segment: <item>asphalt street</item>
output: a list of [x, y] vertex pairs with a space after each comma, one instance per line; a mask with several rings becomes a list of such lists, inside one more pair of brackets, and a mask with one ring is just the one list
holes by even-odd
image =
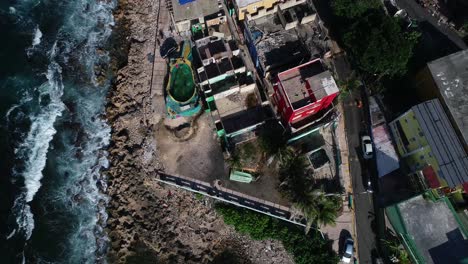
[[359, 263], [372, 263], [372, 255], [376, 250], [375, 234], [372, 229], [372, 223], [375, 217], [373, 199], [372, 193], [366, 192], [366, 185], [368, 178], [373, 172], [372, 160], [369, 161], [362, 158], [362, 153], [360, 139], [363, 134], [368, 134], [367, 129], [366, 115], [364, 112], [365, 106], [358, 108], [355, 99], [360, 100], [361, 95], [356, 93], [350, 95], [344, 102], [345, 127], [348, 139], [349, 155], [349, 168], [352, 179], [356, 228], [358, 249]]
[[437, 18], [433, 16], [425, 9], [420, 6], [416, 1], [412, 0], [395, 0], [398, 7], [405, 10], [411, 18], [418, 20], [419, 22], [426, 21], [432, 25], [436, 30], [442, 34], [460, 49], [466, 49], [467, 46], [457, 33], [445, 24], [439, 23]]

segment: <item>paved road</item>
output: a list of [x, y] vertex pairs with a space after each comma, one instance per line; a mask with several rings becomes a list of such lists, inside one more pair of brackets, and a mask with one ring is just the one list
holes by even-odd
[[355, 99], [358, 99], [362, 96], [356, 93], [351, 95], [345, 100], [344, 104], [345, 126], [348, 140], [349, 154], [349, 164], [354, 194], [354, 199], [356, 227], [358, 249], [359, 263], [372, 263], [372, 251], [376, 251], [375, 235], [371, 227], [371, 223], [374, 217], [374, 207], [372, 194], [368, 193], [364, 184], [367, 181], [369, 173], [372, 173], [372, 161], [369, 162], [362, 159], [360, 140], [361, 133], [367, 133], [365, 113], [363, 111], [364, 108], [358, 108], [355, 103]]

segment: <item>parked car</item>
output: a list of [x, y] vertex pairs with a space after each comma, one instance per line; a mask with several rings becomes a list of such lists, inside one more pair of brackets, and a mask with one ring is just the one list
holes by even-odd
[[344, 244], [344, 250], [343, 255], [341, 261], [345, 263], [350, 263], [352, 258], [353, 258], [354, 246], [354, 242], [351, 238], [347, 238]]
[[362, 136], [361, 142], [363, 153], [364, 160], [365, 159], [371, 159], [373, 156], [373, 147], [371, 139], [369, 136]]

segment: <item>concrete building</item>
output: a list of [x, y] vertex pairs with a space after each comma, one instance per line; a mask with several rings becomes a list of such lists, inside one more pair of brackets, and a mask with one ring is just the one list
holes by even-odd
[[303, 121], [330, 107], [334, 98], [338, 95], [339, 91], [331, 72], [325, 69], [320, 59], [317, 59], [282, 72], [277, 75], [277, 80], [273, 87], [274, 87], [273, 101], [277, 108], [277, 111], [281, 117], [283, 123], [297, 129], [304, 123]]
[[260, 76], [268, 78], [270, 75], [274, 75], [273, 71], [278, 69], [284, 70], [302, 63], [309, 60], [311, 56], [317, 57], [321, 56], [321, 51], [316, 49], [315, 45], [308, 45], [321, 35], [322, 30], [320, 26], [318, 17], [312, 5], [304, 1], [293, 1], [288, 4], [288, 8], [277, 8], [261, 16], [259, 15], [244, 20], [243, 31], [245, 41], [249, 49], [249, 52]]
[[463, 212], [457, 213], [450, 202], [446, 197], [437, 199], [428, 192], [397, 204], [390, 206], [385, 209], [387, 217], [396, 233], [401, 239], [413, 263], [420, 264], [468, 263], [468, 228], [465, 223], [468, 219], [467, 215]]
[[438, 98], [462, 143], [466, 151], [468, 151], [467, 143], [468, 137], [468, 50], [463, 50], [428, 63], [427, 67], [417, 76], [417, 85], [420, 95], [424, 100], [428, 100]]
[[227, 18], [223, 10], [219, 11], [219, 12], [205, 17], [205, 22], [209, 37], [210, 36], [220, 37], [230, 41], [232, 39], [232, 35], [230, 31]]
[[263, 124], [265, 120], [273, 116], [271, 109], [267, 101], [262, 102], [253, 77], [251, 72], [247, 71], [245, 64], [240, 53], [241, 52], [233, 39], [229, 41], [219, 37], [211, 36], [196, 41], [196, 45], [202, 65], [197, 71], [201, 88], [205, 96], [208, 109], [211, 113], [216, 126], [218, 136], [227, 144], [236, 144], [235, 138], [242, 135], [245, 137], [253, 137], [255, 133], [247, 133], [253, 131], [257, 127]]
[[[236, 12], [239, 20], [245, 20], [243, 19], [254, 20], [266, 16], [271, 15], [281, 10], [285, 10], [294, 7], [300, 6], [304, 7], [303, 4], [306, 4], [310, 1], [304, 0], [235, 0]], [[300, 15], [302, 20], [305, 16], [305, 19], [313, 19], [309, 16], [314, 14], [307, 13], [308, 9], [303, 9], [304, 12]]]
[[222, 2], [214, 0], [196, 0], [189, 2], [181, 0], [166, 0], [166, 4], [168, 9], [171, 13], [173, 23], [177, 32], [184, 36], [189, 37], [191, 36], [192, 27], [196, 28], [205, 26], [205, 17], [212, 14], [217, 13], [222, 9]]
[[416, 177], [424, 187], [428, 188], [437, 189], [444, 192], [452, 192], [456, 190], [468, 192], [468, 159], [467, 154], [450, 121], [442, 106], [438, 99], [434, 99], [417, 105], [390, 123], [390, 128], [400, 156], [403, 163], [402, 165], [406, 172]]
[[376, 161], [377, 169], [377, 173], [379, 178], [383, 177], [391, 173], [399, 168], [399, 158], [392, 141], [387, 123], [379, 105], [375, 97], [371, 96], [369, 98], [369, 107], [371, 126], [371, 133], [372, 139], [374, 146], [374, 153]]

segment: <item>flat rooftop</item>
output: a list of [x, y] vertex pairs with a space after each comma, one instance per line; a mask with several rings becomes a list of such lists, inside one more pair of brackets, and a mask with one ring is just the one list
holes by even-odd
[[[228, 51], [228, 47], [223, 39], [220, 38], [215, 40], [207, 42], [201, 42], [201, 40], [196, 41], [198, 51], [202, 60], [204, 60], [208, 58], [215, 57], [219, 54]], [[209, 39], [211, 39], [208, 37], [202, 40]]]
[[428, 67], [444, 101], [458, 127], [458, 128], [462, 135], [466, 144], [468, 137], [468, 55], [468, 50], [463, 50], [428, 63]]
[[258, 58], [264, 70], [266, 71], [290, 64], [298, 65], [302, 61], [306, 61], [310, 58], [310, 54], [298, 36], [294, 29], [284, 30], [277, 14], [273, 15], [262, 17], [249, 24], [257, 52]]
[[268, 105], [264, 106], [259, 105], [259, 106], [249, 108], [244, 111], [233, 113], [235, 114], [228, 115], [222, 118], [222, 122], [225, 130], [227, 134], [235, 132], [248, 127], [256, 125], [272, 117], [273, 115], [269, 106]]
[[263, 0], [235, 0], [236, 3], [238, 7], [244, 7], [249, 5], [255, 3], [262, 1], [263, 3]]
[[431, 264], [454, 263], [462, 263], [462, 261], [468, 261], [468, 241], [465, 232], [466, 232], [456, 218], [456, 214], [451, 207], [447, 198], [435, 202], [420, 195], [391, 207], [387, 207], [387, 216], [397, 232], [402, 233], [413, 242], [416, 249], [414, 253], [424, 259], [425, 263]]
[[390, 136], [390, 132], [383, 114], [377, 102], [374, 97], [370, 96], [369, 99], [369, 106], [371, 118], [372, 132], [372, 136], [375, 149], [377, 165], [378, 176], [382, 177], [386, 175], [399, 168], [399, 159], [397, 153], [393, 144]]
[[330, 72], [325, 70], [319, 58], [317, 59], [285, 71], [278, 74], [278, 78], [284, 91], [286, 92], [288, 99], [294, 109], [298, 109], [316, 101], [320, 100], [327, 96], [338, 92], [339, 91], [333, 77]]
[[181, 5], [178, 0], [171, 0], [172, 2], [174, 18], [175, 22], [180, 22], [180, 21], [196, 19], [208, 15], [219, 12], [218, 2], [211, 0], [196, 0], [186, 4]]
[[[217, 99], [215, 101], [217, 109], [221, 118], [234, 114], [238, 112], [246, 110], [251, 107], [258, 106], [259, 104], [259, 100], [254, 92], [255, 86], [250, 93], [246, 93], [240, 92], [236, 92], [225, 97]], [[252, 104], [253, 105], [249, 105], [249, 103]]]

